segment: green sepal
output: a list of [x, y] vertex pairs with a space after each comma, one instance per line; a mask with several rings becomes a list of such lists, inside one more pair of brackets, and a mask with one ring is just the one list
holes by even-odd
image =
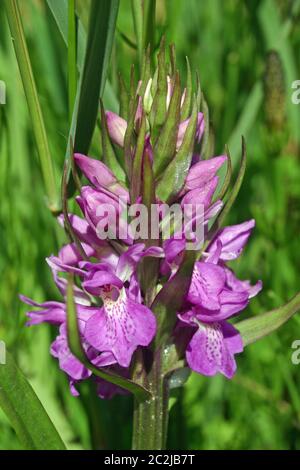
[[128, 119], [129, 106], [129, 102], [130, 96], [123, 78], [121, 74], [119, 74], [119, 88], [120, 104], [119, 115], [126, 120]]
[[244, 177], [246, 169], [246, 160], [247, 160], [245, 139], [242, 136], [242, 155], [240, 168], [235, 182], [226, 202], [223, 208], [210, 229], [208, 233], [206, 244], [205, 247], [211, 241], [215, 234], [219, 229], [222, 225], [226, 217], [230, 211], [237, 197], [241, 187]]
[[203, 114], [205, 126], [200, 149], [200, 154], [201, 156], [204, 160], [209, 158], [210, 157], [209, 152], [210, 154], [210, 120], [209, 109], [206, 101], [202, 92], [201, 97], [201, 103], [200, 110]]
[[193, 90], [192, 76], [190, 64], [187, 56], [186, 58], [187, 74], [186, 91], [185, 98], [182, 106], [181, 113], [181, 120], [183, 121], [187, 119], [190, 115], [192, 102]]
[[183, 187], [186, 178], [191, 164], [193, 153], [198, 116], [197, 106], [195, 102], [190, 120], [190, 121], [185, 133], [182, 144], [175, 156], [164, 172], [157, 185], [157, 195], [162, 201], [169, 202], [173, 200]]
[[181, 92], [180, 79], [179, 73], [177, 71], [172, 96], [167, 114], [167, 117], [154, 146], [154, 173], [157, 177], [164, 170], [173, 158], [176, 151], [176, 147], [180, 117]]
[[144, 113], [143, 113], [141, 121], [140, 126], [136, 147], [133, 160], [131, 182], [131, 189], [130, 193], [131, 197], [131, 202], [136, 204], [136, 201], [141, 194], [142, 176], [142, 170], [144, 149], [145, 145], [146, 127], [146, 119]]
[[131, 180], [132, 166], [132, 156], [133, 150], [135, 143], [135, 118], [138, 105], [139, 101], [139, 97], [131, 96], [129, 104], [129, 117], [127, 122], [127, 126], [124, 138], [124, 150], [125, 168], [127, 176], [129, 181]]
[[168, 89], [167, 82], [166, 59], [166, 55], [165, 38], [163, 37], [161, 41], [160, 48], [158, 55], [158, 71], [156, 93], [155, 93], [150, 113], [150, 122], [153, 134], [155, 139], [158, 132], [165, 120], [166, 116], [167, 108], [167, 95]]

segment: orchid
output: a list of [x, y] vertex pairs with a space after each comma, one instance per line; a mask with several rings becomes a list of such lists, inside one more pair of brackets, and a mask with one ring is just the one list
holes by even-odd
[[[260, 280], [253, 285], [247, 280], [240, 280], [227, 264], [241, 255], [255, 226], [254, 219], [237, 225], [223, 226], [224, 219], [234, 201], [244, 175], [245, 149], [244, 144], [242, 163], [236, 181], [232, 183], [230, 154], [206, 157], [209, 122], [205, 114], [206, 104], [198, 83], [195, 94], [190, 80], [182, 90], [179, 72], [166, 61], [164, 42], [158, 54], [158, 67], [154, 75], [150, 77], [150, 58], [146, 53], [142, 76], [134, 92], [127, 92], [128, 102], [120, 115], [101, 109], [102, 161], [75, 152], [67, 163], [62, 184], [63, 212], [58, 218], [58, 223], [66, 229], [71, 241], [62, 247], [57, 256], [52, 255], [47, 260], [62, 299], [38, 303], [21, 295], [21, 300], [32, 307], [28, 313], [28, 327], [45, 322], [58, 327], [58, 334], [49, 351], [69, 380], [71, 393], [78, 397], [81, 381], [94, 380], [99, 398], [112, 398], [115, 394], [133, 392], [137, 398], [136, 413], [141, 415], [147, 407], [156, 406], [157, 430], [161, 447], [168, 403], [161, 405], [162, 395], [168, 396], [168, 377], [177, 371], [186, 368], [205, 376], [213, 376], [219, 373], [232, 380], [237, 368], [237, 357], [247, 345], [237, 318], [263, 287]], [[141, 234], [150, 223], [154, 224], [159, 237], [138, 237], [127, 216], [135, 204], [144, 206], [148, 212], [154, 208], [155, 219], [140, 222]], [[70, 167], [79, 192], [76, 197], [78, 210], [71, 214], [68, 209], [67, 188]], [[135, 431], [134, 446], [138, 448], [146, 445], [141, 428]], [[181, 215], [167, 214], [162, 209], [174, 203]], [[199, 245], [190, 250], [188, 235], [192, 232]], [[172, 224], [170, 236], [164, 239], [162, 228], [168, 223]], [[193, 231], [200, 221], [202, 229], [200, 238]], [[218, 171], [227, 165], [226, 177], [222, 179]], [[182, 214], [187, 208], [188, 221]], [[83, 186], [79, 175], [86, 177]], [[105, 215], [102, 208], [109, 208]], [[101, 238], [103, 231], [108, 237]]]

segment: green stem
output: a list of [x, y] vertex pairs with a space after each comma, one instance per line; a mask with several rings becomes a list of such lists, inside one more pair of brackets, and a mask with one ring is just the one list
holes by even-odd
[[49, 208], [55, 214], [59, 208], [59, 199], [56, 187], [53, 164], [49, 148], [45, 126], [37, 92], [24, 32], [19, 9], [16, 0], [5, 0], [4, 4], [13, 41], [15, 51], [21, 76], [30, 114], [38, 151], [45, 188], [47, 195]]
[[164, 449], [166, 445], [168, 421], [168, 407], [169, 393], [167, 380], [165, 380], [162, 368], [162, 356], [159, 351], [156, 355], [152, 368], [147, 378], [147, 388], [152, 392], [152, 398], [147, 400], [142, 401], [135, 399], [134, 406], [133, 431], [132, 450], [160, 450]]

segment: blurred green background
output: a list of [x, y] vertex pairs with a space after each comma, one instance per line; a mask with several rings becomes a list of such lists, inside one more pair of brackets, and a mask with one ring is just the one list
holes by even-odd
[[[231, 213], [229, 222], [236, 223], [255, 216], [257, 227], [243, 256], [234, 265], [240, 278], [263, 279], [264, 289], [243, 315], [248, 316], [258, 314], [284, 303], [299, 290], [300, 254], [299, 232], [300, 226], [300, 106], [291, 103], [292, 82], [300, 78], [300, 1], [294, 0], [157, 0], [156, 23], [156, 42], [165, 33], [168, 43], [175, 42], [179, 67], [185, 75], [185, 55], [189, 56], [193, 72], [199, 71], [203, 90], [210, 108], [210, 117], [215, 137], [215, 154], [221, 154], [228, 142], [234, 163], [240, 158], [240, 136], [245, 134], [248, 151], [248, 168], [240, 195]], [[5, 341], [33, 386], [69, 448], [81, 449], [102, 448], [130, 448], [132, 402], [130, 397], [120, 397], [104, 402], [94, 396], [92, 385], [83, 384], [80, 399], [70, 396], [66, 379], [49, 353], [49, 346], [56, 332], [47, 325], [30, 329], [24, 327], [26, 307], [17, 299], [20, 292], [40, 301], [59, 298], [45, 261], [46, 256], [57, 251], [65, 236], [47, 208], [30, 118], [4, 11], [0, 7], [0, 77], [7, 85], [7, 104], [0, 106], [0, 276], [0, 339]], [[193, 374], [185, 387], [174, 392], [171, 401], [169, 447], [185, 449], [300, 449], [300, 367], [291, 363], [292, 342], [300, 337], [300, 318], [299, 314], [278, 332], [248, 348], [238, 359], [238, 373], [231, 382], [220, 376], [210, 379]], [[51, 149], [56, 165], [58, 186], [63, 163], [68, 133], [67, 50], [45, 0], [21, 0], [19, 3]], [[118, 72], [122, 72], [128, 82], [131, 63], [138, 63], [130, 0], [121, 0], [109, 76], [114, 92], [118, 96]], [[18, 449], [20, 445], [4, 414], [0, 410], [0, 449]], [[87, 25], [89, 0], [79, 0], [77, 6], [83, 24]], [[91, 155], [99, 153], [100, 144], [94, 139]], [[117, 110], [117, 100], [106, 100], [106, 106]]]

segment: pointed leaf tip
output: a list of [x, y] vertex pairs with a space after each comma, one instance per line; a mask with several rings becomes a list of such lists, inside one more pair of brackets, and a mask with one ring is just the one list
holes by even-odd
[[244, 346], [251, 344], [268, 335], [275, 331], [300, 310], [300, 292], [292, 298], [289, 302], [282, 306], [260, 315], [242, 321], [235, 324], [235, 328], [239, 331], [242, 337]]

